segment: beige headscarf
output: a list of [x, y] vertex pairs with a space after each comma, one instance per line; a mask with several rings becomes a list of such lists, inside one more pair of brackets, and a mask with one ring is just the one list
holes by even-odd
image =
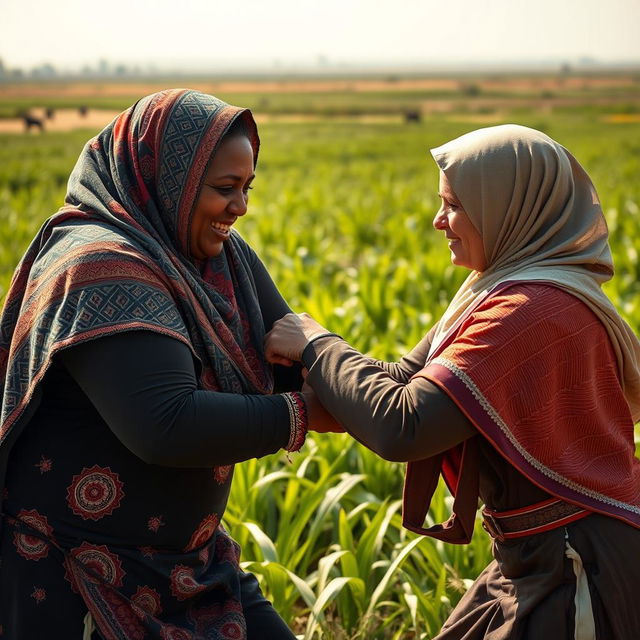
[[586, 172], [566, 149], [541, 132], [518, 125], [504, 125], [476, 130], [430, 151], [445, 175], [471, 221], [481, 234], [488, 266], [484, 272], [473, 271], [458, 290], [438, 325], [432, 347], [432, 353], [463, 312], [500, 283], [509, 280], [551, 282], [566, 290], [587, 304], [603, 323], [610, 337], [616, 356], [625, 395], [630, 406], [634, 422], [640, 421], [640, 342], [601, 289], [601, 285], [613, 276], [613, 264], [608, 241], [608, 231], [596, 191]]

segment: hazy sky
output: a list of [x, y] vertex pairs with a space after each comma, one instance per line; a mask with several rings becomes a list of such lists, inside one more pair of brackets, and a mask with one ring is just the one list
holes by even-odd
[[29, 68], [47, 61], [64, 68], [78, 68], [104, 58], [114, 63], [199, 68], [220, 68], [252, 64], [264, 66], [319, 63], [322, 56], [327, 63], [405, 62], [443, 64], [464, 61], [506, 61], [593, 58], [603, 61], [640, 60], [640, 0], [283, 0], [246, 0], [239, 2], [208, 0], [58, 0], [0, 0], [0, 55], [6, 66]]

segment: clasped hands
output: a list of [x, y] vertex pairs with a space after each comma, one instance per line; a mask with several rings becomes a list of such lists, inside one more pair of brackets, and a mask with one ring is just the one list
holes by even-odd
[[[313, 338], [329, 331], [321, 325], [306, 313], [297, 314], [289, 313], [275, 323], [265, 337], [265, 356], [270, 363], [291, 366], [295, 362], [300, 362], [305, 348]], [[344, 429], [321, 404], [312, 388], [305, 382], [302, 391], [306, 404], [309, 425], [309, 429], [322, 433], [329, 432], [344, 432]]]

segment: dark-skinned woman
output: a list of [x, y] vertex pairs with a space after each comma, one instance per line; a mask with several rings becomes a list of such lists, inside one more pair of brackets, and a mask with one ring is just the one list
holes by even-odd
[[305, 439], [307, 420], [299, 368], [274, 370], [264, 357], [263, 338], [274, 322], [290, 311], [259, 259], [233, 226], [245, 216], [260, 143], [251, 113], [192, 90], [168, 90], [143, 98], [87, 143], [70, 178], [65, 206], [44, 225], [19, 264], [5, 303], [0, 326], [0, 361], [3, 383], [0, 458], [0, 477], [3, 487], [0, 586], [0, 622], [3, 638], [18, 640], [41, 638], [168, 639], [283, 639], [295, 637], [262, 594], [254, 576], [239, 569], [239, 549], [221, 525], [235, 463], [284, 450], [297, 451]]

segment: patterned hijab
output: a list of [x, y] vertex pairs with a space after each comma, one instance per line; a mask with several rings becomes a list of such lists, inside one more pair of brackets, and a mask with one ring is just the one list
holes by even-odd
[[188, 345], [200, 364], [200, 388], [239, 393], [271, 393], [273, 374], [262, 353], [264, 329], [253, 278], [247, 260], [249, 248], [234, 230], [221, 255], [200, 266], [193, 260], [189, 246], [192, 213], [208, 163], [224, 135], [235, 120], [241, 118], [257, 159], [259, 140], [251, 113], [194, 90], [174, 89], [147, 96], [119, 116], [85, 146], [70, 177], [65, 206], [45, 223], [16, 269], [0, 322], [0, 373], [3, 383], [0, 443], [32, 400], [54, 354], [61, 349], [120, 331], [149, 330], [173, 337]]
[[519, 125], [504, 125], [482, 129], [466, 134], [431, 151], [436, 162], [445, 175], [471, 221], [481, 234], [488, 266], [484, 272], [473, 271], [458, 290], [437, 327], [432, 346], [433, 353], [464, 313], [504, 281], [546, 281], [564, 289], [584, 302], [600, 318], [608, 333], [617, 358], [621, 381], [635, 423], [640, 420], [640, 342], [601, 289], [601, 285], [613, 276], [613, 264], [608, 242], [608, 231], [596, 191], [586, 172], [566, 149], [541, 132]]

